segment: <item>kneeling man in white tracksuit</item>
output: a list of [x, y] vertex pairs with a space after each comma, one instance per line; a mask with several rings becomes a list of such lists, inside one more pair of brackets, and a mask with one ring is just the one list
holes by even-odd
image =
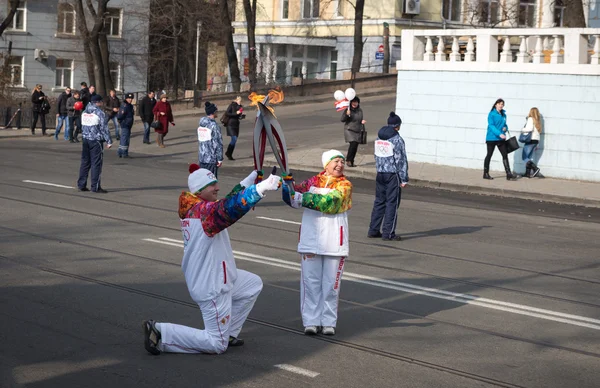
[[189, 292], [192, 298], [200, 307], [204, 323], [204, 330], [168, 323], [159, 323], [152, 320], [143, 321], [146, 351], [156, 356], [163, 352], [188, 353], [207, 353], [220, 354], [226, 351], [229, 346], [242, 346], [244, 341], [237, 337], [263, 286], [260, 278], [252, 273], [237, 269], [228, 235], [227, 228], [241, 218], [263, 198], [267, 191], [277, 190], [280, 185], [280, 178], [274, 175], [255, 185], [256, 170], [241, 182], [223, 199], [217, 200], [219, 188], [216, 178], [213, 173], [196, 165], [191, 165], [188, 181], [189, 192], [182, 192], [179, 201], [179, 213], [184, 244], [182, 267]]
[[324, 335], [334, 335], [337, 323], [339, 294], [344, 267], [349, 251], [348, 213], [352, 205], [352, 185], [344, 176], [345, 159], [341, 152], [334, 150], [323, 152], [322, 161], [324, 171], [298, 185], [294, 184], [291, 175], [285, 176], [282, 193], [284, 201], [293, 208], [304, 208], [300, 232], [298, 251], [301, 255], [300, 305], [305, 335], [315, 335], [320, 329]]

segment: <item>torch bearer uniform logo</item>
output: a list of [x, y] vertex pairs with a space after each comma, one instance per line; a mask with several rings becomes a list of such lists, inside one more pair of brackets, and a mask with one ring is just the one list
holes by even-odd
[[95, 126], [99, 124], [100, 123], [100, 119], [96, 114], [90, 113], [83, 113], [81, 118], [81, 122], [83, 126]]
[[383, 140], [376, 140], [374, 144], [375, 151], [375, 155], [378, 157], [392, 157], [393, 155], [393, 145], [391, 142]]
[[210, 141], [211, 139], [211, 129], [205, 127], [199, 126], [197, 129], [198, 141], [201, 142]]

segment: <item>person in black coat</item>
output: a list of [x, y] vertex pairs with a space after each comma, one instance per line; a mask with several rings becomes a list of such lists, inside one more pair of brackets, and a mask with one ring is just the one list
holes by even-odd
[[84, 105], [84, 109], [86, 108], [90, 101], [91, 97], [90, 92], [89, 90], [86, 82], [81, 82], [80, 98]]
[[153, 121], [154, 117], [153, 110], [157, 102], [155, 98], [155, 93], [151, 91], [140, 101], [139, 108], [139, 115], [142, 121], [144, 127], [144, 131], [143, 144], [150, 144], [150, 126]]
[[67, 87], [64, 92], [60, 94], [57, 100], [57, 124], [54, 137], [55, 137], [55, 140], [58, 140], [58, 136], [62, 128], [63, 122], [65, 126], [64, 140], [69, 140], [69, 130], [70, 132], [68, 116], [67, 101], [71, 96], [71, 88]]
[[116, 95], [116, 91], [111, 89], [109, 92], [109, 96], [106, 99], [105, 108], [104, 108], [106, 116], [106, 121], [107, 125], [112, 120], [115, 130], [116, 139], [120, 141], [120, 129], [117, 118], [117, 114], [121, 105], [120, 101]]
[[227, 127], [227, 134], [231, 139], [225, 154], [229, 160], [236, 160], [233, 158], [233, 154], [239, 133], [240, 120], [246, 116], [243, 113], [243, 108], [241, 105], [242, 98], [239, 96], [230, 104], [225, 113], [228, 118]]
[[44, 137], [46, 134], [46, 114], [49, 113], [49, 104], [45, 95], [42, 91], [42, 85], [37, 84], [35, 88], [33, 89], [31, 97], [32, 105], [32, 112], [33, 114], [31, 126], [31, 134], [35, 136], [35, 128], [39, 117], [41, 119], [42, 133]]

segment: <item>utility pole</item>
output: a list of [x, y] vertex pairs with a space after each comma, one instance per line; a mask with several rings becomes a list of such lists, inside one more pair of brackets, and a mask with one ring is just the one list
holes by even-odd
[[384, 51], [383, 68], [383, 73], [385, 74], [389, 73], [390, 52], [389, 43], [389, 25], [386, 21], [382, 24], [384, 25], [383, 38]]

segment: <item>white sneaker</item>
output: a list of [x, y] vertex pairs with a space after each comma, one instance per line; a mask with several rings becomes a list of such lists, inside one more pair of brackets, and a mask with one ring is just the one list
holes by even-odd
[[324, 335], [328, 335], [330, 336], [335, 335], [335, 328], [330, 326], [325, 326], [324, 328], [323, 326], [322, 333]]
[[317, 333], [317, 327], [315, 326], [307, 326], [306, 328], [305, 326], [304, 333], [306, 335], [316, 335]]

